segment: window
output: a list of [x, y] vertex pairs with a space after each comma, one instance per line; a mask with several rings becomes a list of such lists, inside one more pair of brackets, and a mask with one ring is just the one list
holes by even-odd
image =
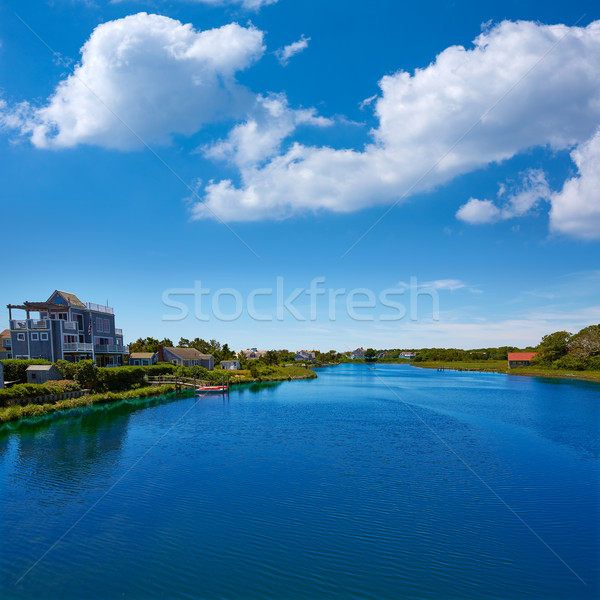
[[33, 332], [29, 335], [31, 335], [31, 341], [38, 341], [39, 339], [39, 333], [35, 332]]
[[116, 338], [116, 345], [119, 346], [121, 345], [121, 340], [120, 338]]
[[40, 340], [43, 341], [48, 341], [48, 333], [41, 333], [40, 336]]
[[100, 318], [96, 318], [96, 329], [98, 332], [102, 332], [103, 330], [103, 320]]
[[83, 319], [83, 315], [79, 314], [75, 314], [74, 317], [77, 323], [77, 327], [79, 331], [83, 330], [84, 326]]
[[25, 341], [25, 334], [23, 333], [17, 333], [17, 340], [20, 341]]
[[60, 312], [58, 316], [60, 320], [67, 320], [67, 313]]
[[108, 333], [109, 331], [110, 333], [110, 323], [108, 319], [104, 319], [104, 332]]

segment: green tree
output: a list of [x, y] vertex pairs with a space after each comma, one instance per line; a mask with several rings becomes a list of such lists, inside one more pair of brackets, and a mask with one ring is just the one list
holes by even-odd
[[598, 325], [592, 325], [583, 329], [573, 336], [572, 337], [569, 342], [569, 348], [575, 357], [587, 360], [592, 357], [600, 354], [600, 324]]
[[377, 353], [376, 352], [373, 348], [368, 348], [365, 352], [364, 356], [367, 361], [374, 361], [376, 358]]
[[536, 358], [536, 362], [540, 362], [545, 364], [549, 364], [557, 360], [566, 355], [569, 349], [569, 343], [572, 337], [571, 333], [564, 331], [559, 331], [545, 336], [544, 335], [537, 349], [538, 356]]

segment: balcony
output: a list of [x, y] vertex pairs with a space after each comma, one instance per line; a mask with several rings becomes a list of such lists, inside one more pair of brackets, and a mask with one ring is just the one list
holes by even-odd
[[99, 345], [95, 345], [94, 348], [95, 353], [100, 353], [98, 354], [107, 353], [115, 353], [122, 354], [128, 352], [128, 347], [119, 345], [113, 345], [101, 344]]
[[50, 325], [49, 320], [45, 319], [39, 320], [34, 320], [32, 319], [28, 321], [29, 327], [31, 329], [49, 329]]
[[100, 305], [93, 303], [91, 303], [87, 302], [86, 305], [87, 309], [91, 311], [109, 314], [114, 314], [114, 311], [112, 307]]
[[89, 343], [63, 343], [63, 352], [86, 352], [91, 353], [93, 350], [93, 344]]
[[118, 336], [122, 337], [123, 336], [123, 332], [122, 329], [118, 328], [115, 328], [115, 335]]
[[27, 321], [12, 320], [11, 322], [10, 320], [10, 326], [11, 330], [26, 330], [27, 328]]

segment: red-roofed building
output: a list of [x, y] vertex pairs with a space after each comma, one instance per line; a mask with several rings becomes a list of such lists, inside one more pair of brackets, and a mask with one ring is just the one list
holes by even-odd
[[538, 354], [535, 352], [518, 352], [516, 353], [508, 353], [508, 369], [522, 366], [530, 366], [532, 359]]

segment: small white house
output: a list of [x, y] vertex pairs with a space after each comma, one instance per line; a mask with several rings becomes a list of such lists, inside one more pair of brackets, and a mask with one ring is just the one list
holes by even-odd
[[220, 362], [220, 368], [226, 370], [240, 370], [241, 368], [240, 361], [238, 360], [225, 360]]

